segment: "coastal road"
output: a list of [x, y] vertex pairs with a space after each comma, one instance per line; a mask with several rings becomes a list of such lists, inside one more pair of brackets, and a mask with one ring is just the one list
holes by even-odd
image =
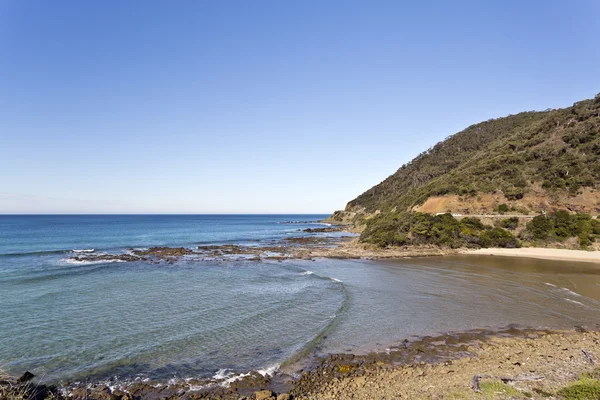
[[[451, 215], [454, 217], [463, 217], [490, 218], [507, 218], [514, 217], [523, 218], [527, 218], [531, 219], [542, 214], [530, 215], [526, 215], [504, 214], [462, 214], [452, 213]], [[435, 215], [441, 215], [447, 213], [438, 213]]]

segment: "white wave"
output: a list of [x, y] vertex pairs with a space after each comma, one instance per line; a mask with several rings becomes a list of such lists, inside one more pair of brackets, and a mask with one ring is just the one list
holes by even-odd
[[335, 282], [342, 283], [342, 281], [336, 278], [330, 277], [330, 281], [331, 280]]
[[198, 391], [206, 389], [214, 386], [214, 384], [209, 384], [205, 385], [188, 385], [188, 390], [191, 391]]
[[578, 301], [566, 298], [563, 299], [569, 302], [577, 304], [582, 306], [586, 306], [584, 304]]
[[264, 251], [262, 254], [266, 257], [281, 257], [285, 255], [284, 253], [278, 252], [268, 251]]
[[543, 283], [546, 285], [551, 287], [555, 287], [557, 286], [551, 283], [545, 282]]
[[219, 380], [224, 379], [231, 375], [231, 373], [227, 373], [228, 369], [224, 368], [226, 369], [219, 369], [212, 378], [214, 379], [218, 379]]
[[94, 249], [73, 249], [72, 252], [75, 253], [92, 253], [96, 250]]
[[237, 375], [233, 375], [227, 378], [223, 381], [219, 383], [221, 386], [225, 387], [229, 387], [230, 384], [245, 377], [250, 376], [250, 372], [246, 373], [242, 373]]
[[308, 270], [303, 272], [299, 275], [312, 275], [315, 273], [312, 271]]
[[89, 265], [107, 263], [111, 263], [126, 262], [123, 260], [118, 259], [102, 260], [78, 260], [70, 258], [66, 258], [68, 259], [63, 259], [60, 261], [66, 264], [81, 265]]
[[[219, 369], [212, 378], [213, 380], [217, 381], [217, 384], [223, 387], [229, 387], [230, 384], [243, 378], [251, 375], [251, 372], [236, 374], [228, 369]], [[278, 370], [280, 366], [278, 363], [263, 369], [256, 370], [256, 372], [265, 377], [270, 377], [274, 375]], [[198, 389], [189, 389], [192, 390], [200, 390]]]
[[565, 291], [570, 294], [577, 297], [581, 297], [581, 295], [572, 291], [567, 288], [563, 288], [565, 287], [561, 288], [564, 292]]
[[272, 377], [278, 370], [280, 366], [279, 364], [275, 364], [271, 366], [264, 369], [260, 369], [256, 371], [263, 376], [267, 377]]
[[125, 255], [126, 254], [134, 255], [134, 251], [145, 251], [149, 249], [147, 248], [131, 248], [123, 251]]
[[224, 369], [219, 369], [211, 379], [215, 380], [217, 384], [223, 387], [229, 387], [230, 384], [234, 382], [250, 375], [250, 372], [237, 374], [237, 375], [232, 371], [226, 368]]

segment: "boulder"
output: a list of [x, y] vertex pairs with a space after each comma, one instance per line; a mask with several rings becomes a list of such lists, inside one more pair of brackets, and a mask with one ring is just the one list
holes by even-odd
[[86, 388], [82, 387], [78, 387], [74, 389], [73, 389], [70, 394], [70, 398], [73, 400], [88, 400], [90, 394]]
[[35, 377], [35, 375], [28, 371], [26, 371], [19, 379], [18, 377], [17, 383], [24, 383], [29, 381]]
[[255, 400], [266, 400], [275, 399], [275, 397], [274, 393], [270, 390], [262, 390], [254, 393]]

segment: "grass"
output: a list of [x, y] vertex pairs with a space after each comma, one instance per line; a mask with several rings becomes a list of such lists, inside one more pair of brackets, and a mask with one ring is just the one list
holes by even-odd
[[569, 400], [600, 400], [600, 380], [583, 378], [578, 381], [558, 391], [557, 393], [562, 399]]
[[37, 399], [52, 400], [58, 400], [59, 396], [54, 393], [50, 390], [45, 385], [33, 384], [31, 382], [25, 383], [18, 383], [9, 375], [0, 369], [0, 400], [28, 400], [33, 398]]
[[493, 380], [491, 381], [481, 382], [480, 387], [482, 392], [482, 396], [486, 399], [506, 398], [523, 399], [528, 398], [522, 393], [513, 387], [503, 383], [498, 380]]
[[557, 394], [561, 399], [568, 400], [600, 400], [600, 368], [597, 368], [592, 372], [582, 374], [579, 380], [559, 390]]

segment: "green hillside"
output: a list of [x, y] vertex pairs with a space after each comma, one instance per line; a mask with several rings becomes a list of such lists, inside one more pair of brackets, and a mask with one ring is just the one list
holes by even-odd
[[[383, 181], [348, 203], [345, 213], [333, 214], [332, 221], [353, 214], [355, 222], [364, 226], [360, 241], [382, 246], [431, 244], [454, 247], [520, 246], [522, 241], [532, 243], [536, 241], [566, 241], [571, 237], [577, 237], [576, 243], [583, 247], [590, 245], [599, 233], [598, 221], [585, 214], [600, 211], [600, 152], [600, 94], [593, 99], [581, 101], [568, 108], [522, 113], [479, 123], [449, 137], [421, 154]], [[452, 199], [453, 206], [466, 210], [478, 202], [490, 202], [493, 197], [494, 212], [536, 215], [548, 211], [533, 222], [527, 223], [517, 218], [495, 221], [486, 225], [476, 218], [455, 218], [448, 214], [442, 215], [423, 205], [430, 199], [446, 205], [442, 200]]]
[[600, 185], [600, 94], [595, 99], [578, 102], [571, 107], [540, 112], [525, 112], [472, 125], [463, 131], [453, 135], [424, 152], [383, 181], [348, 203], [346, 211], [363, 211], [370, 213], [375, 211], [406, 210], [425, 201], [430, 196], [447, 194], [468, 195], [501, 191], [508, 200], [521, 198], [536, 183], [549, 192], [566, 191], [575, 195], [582, 187], [595, 187]]

